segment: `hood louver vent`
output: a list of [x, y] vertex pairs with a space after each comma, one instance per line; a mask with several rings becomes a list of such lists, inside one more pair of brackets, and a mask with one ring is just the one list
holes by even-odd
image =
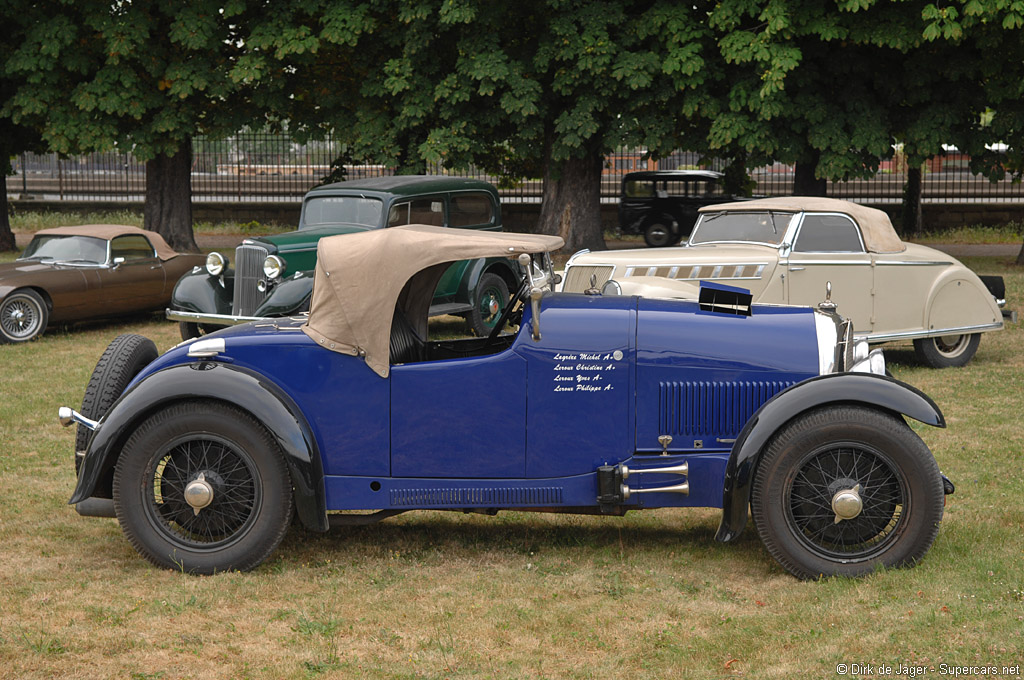
[[789, 381], [776, 381], [702, 382], [660, 382], [659, 433], [692, 437], [708, 437], [735, 438], [756, 410], [773, 396], [796, 383]]

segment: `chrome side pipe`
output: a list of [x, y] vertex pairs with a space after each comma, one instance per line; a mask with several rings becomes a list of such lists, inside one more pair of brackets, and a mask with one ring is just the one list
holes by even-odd
[[[675, 474], [684, 476], [688, 476], [688, 463], [684, 462], [681, 464], [669, 467], [653, 468], [631, 469], [623, 463], [619, 466], [622, 480], [627, 480], [630, 476], [645, 473]], [[689, 485], [687, 481], [678, 484], [662, 487], [639, 489], [632, 489], [626, 484], [620, 485], [620, 490], [623, 500], [628, 500], [632, 494], [649, 493], [679, 493], [685, 495], [689, 495]]]
[[679, 484], [664, 487], [637, 489], [632, 489], [626, 484], [621, 485], [621, 493], [624, 500], [628, 500], [632, 494], [651, 493], [679, 493], [685, 495], [689, 495], [689, 485], [687, 481]]

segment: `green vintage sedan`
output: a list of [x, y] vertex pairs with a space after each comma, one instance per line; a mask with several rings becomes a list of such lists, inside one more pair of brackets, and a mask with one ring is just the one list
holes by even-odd
[[[307, 311], [312, 290], [317, 244], [321, 238], [410, 224], [421, 224], [458, 229], [497, 231], [502, 230], [500, 204], [496, 188], [481, 180], [444, 176], [390, 176], [328, 184], [311, 190], [304, 196], [298, 230], [284, 234], [246, 239], [235, 250], [233, 262], [225, 254], [211, 252], [204, 267], [198, 267], [181, 278], [174, 290], [167, 318], [179, 322], [183, 339], [189, 339], [228, 326], [264, 318], [290, 316]], [[505, 257], [458, 261], [447, 268], [437, 286], [430, 309], [430, 315], [463, 315], [472, 330], [483, 337], [490, 333], [509, 300], [509, 291], [517, 285], [517, 273]]]

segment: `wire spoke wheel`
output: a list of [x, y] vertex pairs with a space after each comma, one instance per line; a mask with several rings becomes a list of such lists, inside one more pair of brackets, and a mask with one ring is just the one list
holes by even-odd
[[[826, 557], [842, 559], [863, 559], [882, 551], [898, 534], [898, 530], [907, 515], [909, 498], [906, 479], [882, 452], [852, 442], [813, 451], [796, 468], [788, 484], [789, 501], [787, 517], [794, 535], [805, 541], [809, 549]], [[837, 493], [857, 487], [863, 508], [855, 517], [838, 520], [833, 501]]]
[[[146, 508], [155, 524], [165, 532], [169, 540], [191, 549], [206, 550], [221, 548], [241, 538], [254, 522], [262, 500], [259, 474], [251, 458], [222, 438], [206, 434], [172, 442], [153, 459], [153, 470], [145, 494], [149, 502]], [[196, 508], [187, 501], [186, 489], [201, 477], [211, 491], [212, 501], [206, 507]]]
[[195, 401], [176, 404], [159, 411], [137, 429], [127, 441], [115, 468], [113, 491], [116, 515], [127, 537], [141, 554], [156, 565], [205, 575], [228, 570], [248, 570], [257, 566], [278, 546], [291, 520], [293, 505], [291, 479], [281, 451], [271, 434], [252, 416], [222, 402]]
[[0, 302], [0, 341], [15, 343], [29, 341], [41, 334], [45, 329], [48, 322], [49, 312], [41, 297], [35, 291], [28, 289], [21, 289], [11, 293]]
[[859, 576], [878, 568], [913, 565], [923, 557], [935, 539], [943, 512], [944, 497], [942, 477], [929, 449], [901, 418], [866, 405], [825, 406], [798, 416], [780, 428], [766, 446], [755, 472], [750, 500], [755, 525], [767, 550], [783, 567], [798, 577], [811, 579], [832, 575]]

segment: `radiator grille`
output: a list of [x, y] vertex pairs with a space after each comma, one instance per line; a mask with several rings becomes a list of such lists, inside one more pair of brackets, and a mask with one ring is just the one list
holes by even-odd
[[464, 506], [541, 506], [556, 505], [562, 503], [562, 487], [535, 487], [531, 488], [470, 488], [462, 489], [440, 488], [395, 489], [390, 492], [391, 505], [395, 507]]
[[796, 383], [789, 381], [767, 381], [701, 382], [660, 382], [659, 432], [674, 435], [735, 437], [757, 409], [774, 395]]
[[592, 266], [580, 265], [568, 267], [565, 276], [565, 281], [562, 290], [566, 292], [580, 293], [591, 287], [591, 276], [596, 276], [595, 284], [598, 289], [611, 278], [613, 270], [612, 266]]
[[235, 253], [235, 271], [233, 301], [233, 314], [237, 316], [250, 316], [267, 297], [267, 293], [258, 291], [257, 284], [264, 277], [263, 270], [263, 263], [270, 251], [259, 245], [242, 244], [237, 247]]

